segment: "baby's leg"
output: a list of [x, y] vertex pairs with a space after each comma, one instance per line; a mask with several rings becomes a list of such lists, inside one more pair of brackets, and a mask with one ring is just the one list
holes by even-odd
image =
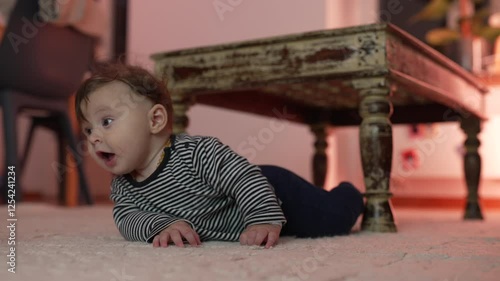
[[277, 196], [282, 202], [281, 206], [287, 220], [287, 224], [283, 227], [281, 235], [288, 235], [300, 237], [314, 237], [340, 235], [349, 233], [359, 216], [362, 212], [364, 207], [362, 195], [351, 183], [343, 182], [329, 192], [313, 185], [297, 175], [290, 171], [276, 166], [269, 166], [265, 165], [260, 167], [264, 176], [266, 176], [271, 184], [274, 188]]

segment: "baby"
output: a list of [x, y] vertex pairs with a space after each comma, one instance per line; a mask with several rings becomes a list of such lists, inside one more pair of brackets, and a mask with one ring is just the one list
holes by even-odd
[[110, 64], [99, 67], [79, 88], [76, 98], [76, 115], [88, 142], [91, 155], [99, 165], [114, 175], [111, 185], [111, 199], [114, 203], [113, 218], [121, 234], [128, 240], [152, 243], [154, 247], [166, 247], [171, 243], [183, 248], [186, 242], [193, 247], [210, 240], [239, 241], [243, 245], [264, 245], [267, 249], [276, 244], [280, 236], [315, 237], [348, 234], [364, 207], [362, 195], [351, 183], [343, 182], [329, 192], [313, 185], [286, 169], [274, 166], [255, 166], [213, 137], [172, 134], [172, 105], [170, 96], [162, 82], [143, 68], [122, 64]]

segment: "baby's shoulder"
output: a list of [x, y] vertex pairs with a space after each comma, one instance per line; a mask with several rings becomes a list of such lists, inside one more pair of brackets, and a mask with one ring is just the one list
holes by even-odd
[[120, 193], [130, 185], [131, 184], [127, 181], [125, 176], [123, 175], [114, 175], [111, 181], [110, 187], [112, 192], [115, 193]]
[[178, 134], [175, 141], [174, 147], [176, 148], [192, 150], [196, 150], [197, 147], [210, 145], [216, 143], [220, 143], [219, 139], [215, 137], [209, 136], [198, 135]]

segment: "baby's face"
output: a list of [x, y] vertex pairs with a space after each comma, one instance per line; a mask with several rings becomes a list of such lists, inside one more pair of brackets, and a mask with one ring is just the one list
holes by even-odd
[[88, 103], [84, 101], [81, 106], [82, 111], [88, 122], [83, 122], [81, 126], [87, 138], [91, 155], [100, 166], [116, 175], [126, 174], [142, 167], [146, 164], [151, 144], [151, 138], [150, 127], [148, 121], [148, 113], [151, 108], [153, 103], [146, 98], [135, 93], [131, 89], [126, 83], [115, 81], [107, 84], [99, 88], [90, 94]]

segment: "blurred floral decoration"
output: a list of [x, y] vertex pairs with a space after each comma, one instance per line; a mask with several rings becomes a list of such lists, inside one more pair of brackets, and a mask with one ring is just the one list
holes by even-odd
[[413, 148], [407, 148], [401, 152], [401, 161], [402, 167], [404, 171], [414, 171], [421, 167], [421, 161], [419, 153], [417, 149]]
[[456, 15], [457, 22], [450, 24], [446, 27], [432, 29], [426, 33], [426, 38], [427, 43], [435, 47], [444, 46], [461, 39], [465, 37], [479, 37], [484, 38], [487, 42], [494, 43], [498, 36], [500, 36], [500, 28], [492, 25], [493, 17], [495, 13], [492, 8], [496, 4], [500, 4], [498, 0], [429, 0], [429, 3], [420, 11], [415, 15], [409, 19], [411, 23], [415, 23], [421, 21], [443, 20], [451, 16], [454, 11], [459, 12]]

